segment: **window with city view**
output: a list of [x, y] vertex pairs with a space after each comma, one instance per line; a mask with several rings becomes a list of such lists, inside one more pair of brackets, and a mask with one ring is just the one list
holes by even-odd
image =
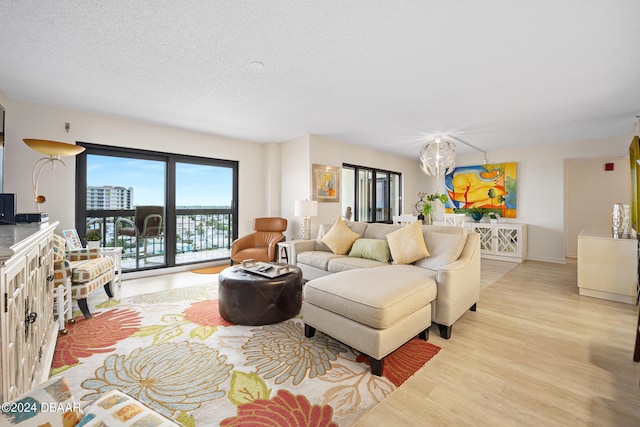
[[[236, 216], [234, 201], [237, 197], [237, 162], [88, 144], [80, 144], [88, 149], [77, 158], [77, 180], [78, 184], [76, 227], [82, 236], [89, 229], [99, 229], [102, 233], [102, 247], [123, 247], [123, 269], [127, 271], [151, 268], [166, 267], [228, 258], [232, 240], [237, 237], [235, 232]], [[136, 207], [151, 207], [160, 213], [162, 220], [161, 230], [155, 234], [144, 230], [144, 222], [136, 220]]]

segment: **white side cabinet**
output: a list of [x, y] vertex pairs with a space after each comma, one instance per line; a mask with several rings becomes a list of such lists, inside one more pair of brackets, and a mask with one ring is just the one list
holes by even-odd
[[526, 224], [508, 223], [499, 223], [495, 224], [478, 222], [465, 222], [464, 225], [472, 231], [476, 232], [480, 235], [481, 257], [491, 259], [516, 262], [521, 263], [526, 257], [526, 250], [527, 246], [526, 241]]
[[636, 304], [638, 293], [638, 241], [634, 239], [615, 239], [611, 237], [611, 232], [607, 230], [588, 230], [582, 230], [578, 237], [578, 252], [577, 279], [580, 295], [588, 296], [632, 304]]
[[7, 225], [0, 225], [0, 362], [1, 376], [0, 402], [8, 402], [47, 379], [55, 348], [57, 333], [57, 324], [54, 318], [53, 259], [53, 233], [58, 223]]

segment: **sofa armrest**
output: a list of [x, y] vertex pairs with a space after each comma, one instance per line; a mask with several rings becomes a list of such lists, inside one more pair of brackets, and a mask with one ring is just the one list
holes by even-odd
[[315, 251], [315, 240], [293, 240], [288, 242], [290, 250], [289, 255], [289, 263], [293, 265], [297, 265], [297, 255], [302, 252]]
[[480, 291], [480, 241], [478, 233], [469, 233], [465, 246], [458, 260], [438, 270], [436, 279], [438, 292], [432, 318], [434, 322], [446, 326], [450, 326], [472, 306], [478, 302]]

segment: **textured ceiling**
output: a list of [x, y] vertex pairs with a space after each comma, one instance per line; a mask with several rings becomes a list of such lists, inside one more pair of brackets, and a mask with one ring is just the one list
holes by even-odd
[[[446, 132], [487, 151], [508, 147], [552, 143], [631, 133], [640, 109], [640, 38], [638, 34], [639, 0], [585, 0], [341, 1], [133, 1], [30, 1], [0, 0], [0, 89], [11, 99], [144, 120], [257, 142], [284, 141], [307, 134], [315, 134], [416, 158], [424, 138]], [[250, 65], [254, 60], [265, 64], [261, 69]], [[469, 150], [458, 143], [460, 152]]]

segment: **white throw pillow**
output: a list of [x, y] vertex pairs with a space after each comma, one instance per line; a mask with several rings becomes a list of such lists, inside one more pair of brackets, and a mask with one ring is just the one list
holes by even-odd
[[467, 236], [462, 234], [455, 234], [426, 231], [424, 234], [427, 247], [431, 257], [416, 262], [417, 266], [433, 270], [437, 270], [457, 260], [462, 252], [466, 242]]

